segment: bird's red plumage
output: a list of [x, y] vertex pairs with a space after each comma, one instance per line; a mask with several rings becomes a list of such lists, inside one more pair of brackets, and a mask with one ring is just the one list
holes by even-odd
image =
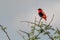
[[39, 7], [38, 12], [39, 16], [43, 18], [44, 20], [48, 20], [47, 19], [45, 12], [40, 8]]

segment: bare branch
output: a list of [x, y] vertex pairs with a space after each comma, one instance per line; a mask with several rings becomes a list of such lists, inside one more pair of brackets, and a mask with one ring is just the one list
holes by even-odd
[[19, 32], [17, 31], [21, 37], [25, 40], [26, 40], [23, 35]]
[[1, 28], [5, 33], [8, 39], [11, 40], [8, 34], [5, 30], [1, 24], [0, 26]]
[[42, 17], [41, 17], [38, 24], [40, 24], [40, 23], [42, 19]]
[[40, 26], [40, 25], [32, 22], [26, 21], [20, 21], [23, 22], [34, 24], [38, 26]]
[[52, 38], [49, 34], [47, 34], [51, 40], [54, 40], [53, 36]]
[[54, 13], [53, 16], [51, 20], [48, 25], [49, 26], [53, 20], [54, 16]]
[[20, 31], [27, 34], [29, 39], [30, 40], [30, 34], [24, 31], [20, 30], [18, 31]]

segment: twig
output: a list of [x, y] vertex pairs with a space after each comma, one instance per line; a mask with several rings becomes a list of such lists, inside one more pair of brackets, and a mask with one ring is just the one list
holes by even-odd
[[40, 24], [40, 23], [42, 19], [42, 17], [41, 17], [38, 24]]
[[47, 34], [51, 40], [54, 40], [53, 36], [52, 38], [49, 34]]
[[21, 37], [25, 40], [26, 40], [22, 34], [17, 31], [19, 34], [20, 36], [21, 34]]
[[30, 40], [30, 34], [24, 31], [20, 30], [18, 31], [20, 31], [27, 34], [29, 39]]
[[[42, 19], [42, 16], [41, 19], [39, 21], [38, 25], [39, 25]], [[40, 33], [36, 36], [38, 37], [39, 36], [41, 32], [38, 32]], [[42, 29], [41, 26], [40, 28]]]
[[38, 26], [40, 26], [40, 25], [32, 22], [26, 21], [20, 21], [23, 22], [34, 24]]
[[2, 25], [0, 25], [1, 28], [5, 33], [8, 39], [11, 40], [8, 34], [5, 30], [2, 29], [4, 29]]
[[54, 16], [54, 13], [53, 16], [51, 20], [48, 25], [49, 26], [53, 20]]
[[32, 30], [33, 36], [35, 32], [36, 22], [36, 15], [35, 18], [34, 23], [35, 23]]
[[5, 31], [4, 31], [9, 40], [11, 40], [7, 32]]
[[38, 37], [39, 36], [41, 32], [39, 32], [39, 34], [35, 37]]
[[35, 23], [34, 26], [35, 28], [36, 24], [36, 16], [34, 22]]
[[[43, 30], [41, 26], [40, 28], [42, 29], [39, 31], [45, 31], [44, 28]], [[39, 36], [41, 32], [39, 32], [39, 34], [35, 37], [38, 37]]]

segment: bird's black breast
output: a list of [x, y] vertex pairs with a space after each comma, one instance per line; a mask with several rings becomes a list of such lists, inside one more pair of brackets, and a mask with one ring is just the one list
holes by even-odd
[[40, 11], [39, 16], [42, 17], [43, 15], [42, 11], [41, 13]]

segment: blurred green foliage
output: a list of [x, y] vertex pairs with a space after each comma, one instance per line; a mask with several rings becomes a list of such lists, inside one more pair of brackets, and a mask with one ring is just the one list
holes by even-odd
[[[56, 39], [60, 40], [60, 30], [58, 28], [54, 29], [50, 24], [52, 23], [54, 16], [54, 14], [50, 22], [47, 24], [41, 21], [42, 19], [42, 17], [39, 21], [35, 20], [37, 19], [35, 18], [34, 22], [24, 21], [20, 21], [22, 22], [31, 23], [32, 24], [31, 29], [31, 31], [27, 34], [26, 35], [30, 34], [29, 35], [29, 38], [27, 35], [28, 39], [27, 37], [26, 40], [41, 40], [41, 35], [40, 37], [41, 34], [46, 35], [48, 36], [48, 40], [50, 39], [51, 40], [58, 40]], [[25, 32], [24, 30], [23, 33]], [[27, 33], [27, 32], [26, 31], [26, 33]], [[53, 34], [53, 35], [52, 36], [52, 34]], [[57, 34], [58, 34], [58, 35], [57, 36]], [[47, 38], [47, 37], [46, 36], [46, 38]], [[23, 37], [23, 39], [24, 39], [24, 38]]]
[[[21, 32], [27, 35], [28, 36], [23, 35], [20, 33], [19, 32], [20, 36], [23, 36], [21, 37], [25, 40], [41, 40], [42, 37], [39, 35], [43, 35], [45, 37], [44, 35], [47, 35], [46, 39], [48, 36], [48, 40], [50, 39], [51, 40], [60, 40], [60, 30], [58, 28], [54, 29], [50, 24], [52, 23], [54, 16], [54, 14], [50, 22], [47, 24], [41, 21], [42, 19], [42, 17], [39, 21], [35, 20], [37, 19], [35, 18], [34, 22], [24, 21], [20, 21], [22, 22], [31, 23], [32, 24], [31, 27], [31, 31], [30, 32], [26, 32], [22, 30], [17, 31], [20, 32]], [[8, 40], [12, 40], [11, 39], [8, 34], [6, 30], [7, 28], [2, 26], [1, 24], [0, 26], [1, 30], [3, 30], [3, 31], [6, 35], [8, 38]], [[52, 34], [53, 34], [53, 35], [52, 36]]]

